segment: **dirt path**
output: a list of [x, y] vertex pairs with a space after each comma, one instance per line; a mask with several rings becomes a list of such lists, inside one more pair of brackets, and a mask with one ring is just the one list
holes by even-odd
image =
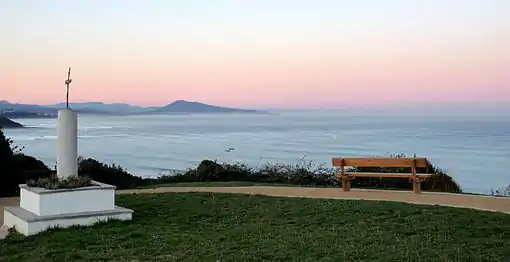
[[[6, 206], [14, 206], [19, 205], [19, 198], [0, 198], [0, 228], [3, 224], [4, 208]], [[1, 233], [1, 229], [0, 231]]]
[[[343, 192], [337, 188], [318, 188], [284, 187], [249, 186], [247, 187], [164, 187], [152, 189], [122, 190], [117, 191], [117, 194], [148, 193], [177, 192], [208, 192], [227, 193], [256, 194], [272, 196], [295, 197], [325, 198], [334, 199], [352, 199], [375, 200], [396, 201], [416, 204], [437, 205], [459, 207], [501, 212], [510, 214], [510, 198], [442, 193], [428, 193], [416, 194], [406, 191], [370, 190], [355, 189], [350, 192]], [[0, 198], [0, 225], [3, 225], [3, 207], [10, 205], [19, 205], [19, 198]]]
[[5, 238], [8, 234], [8, 228], [3, 226], [4, 206], [19, 205], [19, 199], [17, 198], [0, 198], [0, 240]]

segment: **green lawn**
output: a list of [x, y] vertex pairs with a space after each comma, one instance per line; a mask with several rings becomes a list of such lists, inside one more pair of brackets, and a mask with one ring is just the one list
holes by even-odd
[[0, 242], [0, 261], [221, 261], [427, 261], [510, 261], [510, 215], [453, 208], [411, 205], [402, 203], [288, 198], [226, 194], [194, 193], [167, 193], [161, 194], [118, 195], [118, 204], [135, 210], [134, 220], [127, 222], [116, 221], [87, 228], [59, 229], [26, 238], [15, 235]]

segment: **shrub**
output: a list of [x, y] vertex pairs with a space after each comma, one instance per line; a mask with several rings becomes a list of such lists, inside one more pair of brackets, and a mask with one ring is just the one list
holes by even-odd
[[14, 155], [14, 161], [21, 171], [20, 175], [18, 178], [18, 184], [23, 183], [28, 180], [43, 178], [47, 178], [56, 173], [49, 168], [41, 161], [31, 156], [29, 156], [19, 153]]
[[165, 180], [169, 183], [186, 182], [204, 182], [227, 181], [244, 181], [266, 183], [299, 184], [303, 186], [307, 185], [326, 186], [336, 186], [338, 183], [334, 175], [334, 170], [331, 168], [326, 168], [322, 165], [316, 166], [309, 162], [296, 165], [274, 164], [268, 163], [258, 168], [253, 168], [241, 163], [232, 164], [226, 163], [220, 163], [210, 160], [203, 160], [196, 168], [188, 170], [180, 174], [170, 176], [166, 176]]
[[[339, 171], [335, 168], [319, 165], [314, 165], [310, 162], [303, 162], [297, 165], [275, 164], [270, 163], [258, 168], [252, 168], [244, 164], [236, 163], [238, 164], [218, 163], [211, 160], [204, 160], [194, 169], [190, 169], [183, 173], [178, 175], [170, 176], [166, 178], [167, 183], [186, 182], [241, 181], [245, 181], [267, 183], [276, 183], [309, 186], [338, 187], [340, 183], [335, 174]], [[462, 188], [449, 176], [444, 171], [429, 163], [429, 168], [418, 168], [416, 172], [434, 174], [431, 178], [422, 182], [422, 190], [452, 192], [460, 193]], [[412, 184], [408, 179], [394, 178], [357, 178], [351, 182], [354, 187], [363, 188], [412, 189]], [[354, 172], [411, 173], [410, 168], [391, 168], [369, 167], [355, 167], [348, 170]], [[389, 157], [401, 158], [406, 157], [405, 154], [389, 155]]]
[[19, 193], [19, 185], [30, 179], [36, 179], [50, 176], [52, 172], [44, 163], [33, 157], [24, 155], [21, 151], [22, 147], [13, 144], [12, 140], [5, 137], [1, 129], [0, 130], [0, 173], [1, 177], [0, 190], [0, 197], [17, 196]]
[[0, 129], [0, 173], [1, 177], [0, 190], [0, 197], [15, 195], [18, 191], [18, 179], [20, 172], [14, 162], [14, 155], [11, 146], [12, 141], [6, 138], [1, 128]]
[[115, 164], [109, 165], [105, 164], [93, 159], [89, 158], [86, 159], [80, 158], [78, 172], [80, 176], [85, 176], [89, 177], [93, 180], [104, 183], [116, 186], [119, 189], [124, 189], [135, 188], [144, 185], [144, 179], [138, 176], [130, 175], [125, 169], [120, 166]]
[[65, 179], [61, 179], [55, 175], [51, 175], [51, 176], [47, 178], [43, 178], [28, 180], [27, 183], [28, 186], [45, 188], [46, 189], [65, 189], [63, 188], [70, 189], [75, 188], [92, 186], [92, 179], [87, 176], [72, 176]]

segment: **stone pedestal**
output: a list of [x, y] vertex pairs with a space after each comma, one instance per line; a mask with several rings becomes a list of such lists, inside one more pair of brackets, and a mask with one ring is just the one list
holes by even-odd
[[20, 185], [20, 206], [15, 206], [5, 207], [4, 214], [4, 224], [8, 227], [14, 227], [19, 232], [24, 235], [32, 235], [53, 227], [68, 227], [74, 225], [91, 225], [101, 221], [112, 219], [125, 220], [131, 220], [133, 211], [115, 205], [115, 187], [110, 185], [93, 181], [94, 186], [70, 189], [62, 189], [52, 190], [34, 187], [30, 187], [24, 184]]
[[[13, 227], [23, 235], [32, 235], [53, 227], [68, 227], [74, 225], [91, 225], [101, 221], [112, 219], [125, 220], [131, 220], [133, 211], [115, 205], [115, 186], [93, 181], [93, 186], [69, 189], [60, 189], [52, 190], [24, 185], [20, 185], [20, 206], [4, 207], [4, 226]], [[64, 179], [78, 174], [77, 149], [77, 113], [67, 108], [59, 111], [58, 118], [57, 145], [57, 174], [59, 178]]]

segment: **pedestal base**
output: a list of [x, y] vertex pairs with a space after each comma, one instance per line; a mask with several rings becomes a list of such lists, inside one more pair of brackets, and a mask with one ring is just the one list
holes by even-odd
[[18, 231], [24, 235], [32, 235], [53, 227], [68, 227], [74, 225], [91, 225], [101, 221], [112, 219], [125, 220], [131, 220], [132, 216], [133, 210], [120, 207], [115, 205], [115, 186], [93, 181], [93, 185], [86, 187], [67, 189], [59, 189], [53, 190], [35, 187], [31, 187], [24, 184], [20, 185], [20, 206], [10, 206], [4, 208], [4, 225], [10, 228], [14, 227]]
[[14, 206], [4, 207], [4, 225], [10, 228], [14, 227], [18, 232], [26, 236], [33, 235], [54, 227], [66, 228], [75, 225], [82, 225], [87, 226], [92, 225], [98, 222], [105, 221], [112, 219], [125, 220], [131, 220], [132, 216], [133, 210], [128, 209], [116, 206], [114, 210], [76, 213], [70, 214], [55, 215], [39, 216], [20, 207]]

